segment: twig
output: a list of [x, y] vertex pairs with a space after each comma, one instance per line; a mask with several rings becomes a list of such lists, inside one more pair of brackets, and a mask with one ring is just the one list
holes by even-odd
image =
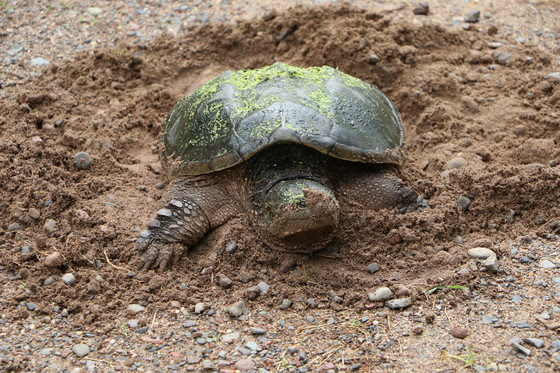
[[129, 269], [125, 267], [117, 266], [111, 263], [111, 262], [105, 249], [104, 252], [103, 250], [107, 262], [110, 266], [116, 269], [121, 270], [130, 271]]
[[451, 320], [448, 314], [445, 306], [444, 305], [443, 309], [446, 316], [449, 322], [451, 323]]

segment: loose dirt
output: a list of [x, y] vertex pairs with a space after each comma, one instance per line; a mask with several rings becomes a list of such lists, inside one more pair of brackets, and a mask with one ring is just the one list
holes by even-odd
[[[295, 9], [250, 21], [193, 27], [182, 37], [163, 36], [141, 45], [125, 45], [78, 54], [74, 61], [51, 66], [48, 72], [24, 85], [6, 88], [0, 104], [0, 229], [3, 327], [25, 324], [28, 317], [50, 317], [65, 309], [71, 320], [65, 328], [97, 331], [105, 337], [119, 332], [129, 304], [143, 304], [152, 312], [166, 312], [170, 301], [178, 302], [185, 312], [173, 317], [188, 317], [197, 302], [209, 303], [217, 316], [227, 319], [222, 307], [242, 299], [249, 310], [269, 313], [271, 326], [280, 317], [278, 307], [284, 298], [294, 301], [291, 311], [326, 319], [330, 316], [369, 318], [361, 324], [387, 323], [386, 335], [392, 334], [390, 316], [396, 313], [368, 300], [367, 293], [380, 286], [388, 286], [399, 296], [411, 296], [414, 302], [400, 322], [430, 328], [425, 315], [445, 317], [446, 309], [462, 317], [477, 314], [467, 302], [481, 294], [499, 303], [504, 290], [479, 284], [504, 280], [523, 253], [537, 251], [536, 259], [548, 253], [539, 249], [558, 238], [560, 215], [560, 82], [547, 74], [559, 71], [558, 57], [538, 46], [498, 43], [486, 32], [454, 30], [431, 23], [413, 24], [378, 13], [340, 5]], [[257, 68], [277, 61], [303, 66], [328, 65], [380, 87], [398, 107], [406, 129], [405, 162], [400, 172], [405, 182], [425, 196], [430, 207], [407, 214], [365, 211], [353, 207], [342, 217], [333, 252], [308, 257], [275, 252], [260, 243], [246, 217], [241, 216], [212, 232], [167, 273], [137, 272], [133, 241], [163, 202], [159, 201], [169, 180], [159, 163], [159, 134], [166, 115], [179, 99], [222, 71]], [[441, 336], [428, 351], [422, 349], [432, 338], [428, 332], [420, 336], [400, 335], [392, 353], [378, 348], [350, 358], [364, 369], [426, 370], [437, 359], [437, 370], [461, 365], [440, 358]], [[468, 348], [490, 354], [491, 364], [506, 360], [506, 367], [521, 367], [522, 361], [509, 354], [506, 337], [499, 352], [486, 347], [482, 330]], [[499, 273], [489, 274], [465, 253], [477, 245], [492, 248], [500, 259]], [[470, 290], [445, 290], [437, 302], [423, 291], [442, 285], [464, 285]], [[82, 170], [73, 165], [73, 156], [83, 150], [92, 156], [92, 166]], [[318, 359], [306, 364], [317, 370], [334, 355], [313, 347]], [[6, 362], [12, 369], [37, 369], [39, 362], [16, 359]], [[271, 287], [268, 293], [255, 298], [248, 289], [263, 280]], [[352, 324], [363, 344], [371, 343], [375, 333]], [[63, 255], [61, 266], [46, 267], [45, 258], [55, 251]], [[219, 274], [232, 279], [233, 287], [225, 289], [217, 284]], [[69, 287], [59, 278], [70, 271], [78, 281]], [[552, 369], [551, 364], [539, 358], [530, 362], [539, 369]], [[373, 262], [381, 267], [375, 274], [364, 269]], [[223, 252], [230, 241], [236, 241], [237, 251]], [[343, 360], [332, 360], [340, 370], [348, 368]], [[71, 360], [61, 356], [58, 367]], [[31, 301], [37, 308], [31, 312], [26, 305]], [[291, 342], [310, 345], [306, 338]], [[267, 370], [283, 369], [261, 363]], [[459, 352], [466, 349], [452, 341]], [[52, 275], [54, 283], [43, 285]], [[407, 342], [418, 355], [405, 348]], [[280, 354], [270, 360], [281, 362]]]

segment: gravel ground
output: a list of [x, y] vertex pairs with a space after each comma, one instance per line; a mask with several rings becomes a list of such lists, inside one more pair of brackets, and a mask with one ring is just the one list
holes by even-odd
[[[396, 305], [370, 294], [367, 311], [361, 312], [343, 307], [332, 293], [324, 299], [301, 299], [294, 296], [280, 304], [267, 305], [267, 294], [261, 294], [262, 308], [236, 303], [227, 305], [220, 299], [191, 307], [171, 300], [166, 308], [141, 302], [114, 309], [114, 319], [104, 327], [91, 328], [87, 319], [95, 306], [85, 304], [79, 314], [67, 309], [43, 307], [28, 300], [34, 289], [19, 277], [0, 270], [2, 287], [0, 304], [0, 371], [87, 372], [134, 371], [145, 372], [192, 371], [321, 372], [354, 371], [554, 371], [560, 368], [560, 269], [558, 225], [543, 237], [531, 236], [518, 238], [511, 231], [511, 240], [496, 247], [482, 242], [494, 251], [474, 253], [460, 276], [472, 280], [468, 287], [415, 288], [413, 284], [396, 289], [391, 296], [384, 289], [376, 294], [400, 301]], [[79, 52], [122, 43], [140, 45], [164, 32], [176, 35], [187, 32], [195, 24], [251, 18], [281, 11], [292, 5], [326, 3], [322, 1], [259, 2], [227, 1], [196, 1], [188, 4], [169, 1], [81, 1], [0, 1], [1, 86], [10, 87], [26, 83], [45, 69], [71, 59]], [[396, 19], [406, 19], [411, 23], [433, 22], [493, 34], [496, 28], [495, 42], [537, 44], [559, 56], [558, 1], [509, 2], [483, 1], [448, 2], [429, 1], [429, 16], [414, 15], [415, 2], [378, 1], [354, 1], [354, 6], [381, 9]], [[60, 281], [71, 287], [77, 278], [50, 276], [42, 283]], [[94, 273], [90, 291], [95, 294], [106, 280]], [[464, 22], [466, 15], [481, 9], [480, 19], [477, 23]], [[406, 307], [411, 295], [423, 297], [421, 306]]]
[[[330, 1], [287, 0], [283, 2], [222, 0], [209, 1], [199, 0], [187, 2], [169, 1], [75, 1], [71, 0], [49, 1], [42, 0], [34, 1], [9, 0], [0, 2], [0, 54], [2, 69], [0, 73], [0, 87], [20, 83], [39, 73], [43, 67], [70, 59], [78, 52], [121, 43], [140, 45], [162, 33], [177, 35], [188, 31], [189, 27], [200, 23], [232, 21], [265, 15], [297, 5], [325, 4]], [[498, 37], [512, 37], [519, 43], [535, 43], [560, 53], [558, 12], [560, 8], [559, 1], [528, 1], [517, 0], [505, 3], [490, 0], [470, 1], [429, 1], [429, 17], [413, 15], [413, 10], [418, 4], [413, 1], [370, 1], [356, 0], [348, 3], [366, 9], [376, 9], [393, 13], [396, 19], [404, 18], [412, 22], [423, 22], [427, 19], [456, 27], [477, 28], [484, 32], [491, 26], [497, 27]], [[478, 23], [464, 23], [465, 18], [469, 12], [481, 11]]]

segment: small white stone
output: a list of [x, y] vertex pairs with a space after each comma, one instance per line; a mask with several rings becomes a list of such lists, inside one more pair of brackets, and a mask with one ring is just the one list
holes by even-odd
[[469, 249], [467, 253], [469, 257], [480, 259], [486, 259], [492, 256], [496, 256], [495, 252], [487, 248], [481, 247], [477, 247], [475, 248]]
[[130, 304], [127, 309], [128, 309], [129, 312], [135, 314], [141, 312], [145, 310], [145, 307], [137, 304]]
[[376, 288], [375, 292], [369, 293], [368, 296], [369, 300], [373, 302], [381, 302], [387, 300], [391, 298], [393, 294], [391, 290], [387, 287], [381, 287], [377, 289]]
[[72, 285], [76, 282], [76, 278], [75, 278], [74, 274], [70, 273], [67, 273], [62, 276], [62, 278], [63, 282], [67, 285]]

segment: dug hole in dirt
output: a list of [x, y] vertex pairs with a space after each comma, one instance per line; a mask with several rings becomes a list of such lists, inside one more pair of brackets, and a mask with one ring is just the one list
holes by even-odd
[[[364, 311], [384, 306], [368, 301], [367, 292], [384, 285], [413, 298], [412, 311], [427, 302], [423, 291], [439, 285], [470, 285], [475, 277], [487, 274], [466, 252], [477, 245], [491, 248], [499, 257], [509, 252], [509, 242], [525, 234], [545, 238], [559, 233], [560, 161], [559, 132], [560, 86], [546, 76], [554, 58], [546, 51], [532, 46], [487, 45], [492, 39], [483, 32], [452, 31], [434, 24], [413, 25], [346, 6], [297, 8], [265, 19], [233, 24], [212, 24], [194, 28], [181, 38], [161, 37], [146, 45], [126, 45], [78, 55], [76, 61], [53, 67], [29, 84], [7, 88], [0, 107], [0, 261], [3, 278], [24, 286], [5, 287], [3, 305], [11, 320], [24, 319], [29, 312], [21, 300], [32, 301], [43, 314], [57, 306], [73, 314], [75, 325], [94, 325], [108, 334], [118, 326], [107, 321], [126, 310], [128, 304], [143, 304], [158, 309], [175, 300], [188, 309], [200, 302], [212, 303], [216, 310], [242, 299], [248, 308], [276, 309], [285, 298], [293, 301], [296, 311], [311, 307]], [[321, 256], [297, 256], [273, 251], [258, 241], [246, 217], [238, 217], [205, 237], [178, 264], [162, 274], [137, 271], [134, 240], [163, 202], [159, 200], [169, 182], [159, 162], [159, 138], [165, 117], [179, 99], [223, 71], [262, 67], [278, 61], [302, 67], [328, 65], [379, 87], [396, 104], [405, 126], [405, 163], [401, 169], [402, 179], [426, 198], [430, 207], [406, 214], [386, 210], [373, 212], [350, 206], [342, 216], [336, 239], [337, 253]], [[78, 170], [73, 161], [74, 154], [84, 151], [92, 157], [92, 166]], [[249, 289], [261, 281], [271, 286], [268, 294], [255, 298]], [[234, 284], [227, 289], [218, 285], [218, 275], [226, 275]], [[69, 271], [77, 277], [71, 287], [59, 279]], [[45, 259], [55, 251], [62, 255], [53, 263]], [[365, 269], [374, 262], [380, 266], [376, 272]], [[233, 240], [237, 249], [223, 250]], [[460, 301], [461, 290], [450, 295]]]

